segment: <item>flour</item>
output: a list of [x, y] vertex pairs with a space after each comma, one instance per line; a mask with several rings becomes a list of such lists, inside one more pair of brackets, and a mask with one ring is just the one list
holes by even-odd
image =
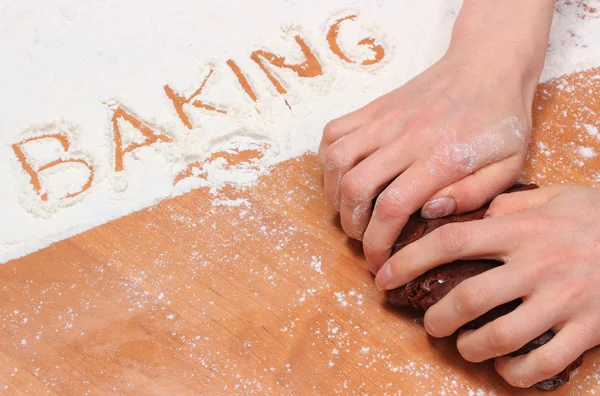
[[598, 60], [600, 56], [600, 44], [595, 38], [600, 36], [600, 0], [585, 1], [579, 0], [558, 0], [553, 20], [549, 46], [544, 70], [541, 76], [541, 81], [544, 82], [562, 75], [577, 71], [581, 71], [598, 66]]
[[517, 117], [508, 117], [502, 121], [481, 131], [468, 141], [459, 141], [457, 131], [448, 125], [436, 132], [436, 140], [442, 141], [440, 153], [427, 160], [426, 165], [430, 174], [435, 175], [439, 173], [439, 165], [444, 169], [450, 169], [454, 168], [462, 174], [469, 174], [478, 168], [503, 159], [502, 154], [507, 151], [521, 147], [524, 139], [524, 127]]
[[585, 158], [592, 158], [596, 156], [596, 154], [593, 148], [591, 147], [580, 147], [578, 150], [579, 155], [580, 155]]
[[216, 199], [212, 201], [212, 205], [215, 206], [219, 206], [238, 207], [243, 206], [250, 207], [251, 203], [246, 199], [224, 200], [223, 200]]
[[588, 133], [592, 136], [597, 137], [599, 140], [600, 138], [600, 133], [598, 127], [594, 126], [596, 125], [584, 124], [584, 126], [587, 132]]
[[[289, 2], [268, 0], [227, 3], [180, 0], [164, 3], [137, 0], [84, 3], [61, 0], [50, 3], [39, 1], [5, 3], [1, 6], [0, 41], [4, 56], [0, 57], [0, 71], [4, 77], [0, 100], [3, 111], [0, 128], [0, 220], [0, 263], [6, 262], [93, 227], [193, 189], [210, 188], [215, 196], [214, 206], [247, 206], [242, 199], [229, 202], [218, 194], [224, 186], [251, 187], [276, 164], [317, 149], [323, 126], [330, 120], [355, 109], [409, 80], [441, 57], [448, 46], [452, 24], [461, 4], [460, 0], [420, 2], [348, 0]], [[600, 19], [579, 3], [558, 2], [543, 80], [600, 65]], [[600, 1], [587, 1], [588, 6], [600, 8]], [[38, 175], [37, 185], [33, 184], [32, 175]]]
[[319, 257], [312, 256], [312, 260], [310, 265], [312, 269], [318, 273], [323, 275], [325, 274], [322, 270], [322, 259]]

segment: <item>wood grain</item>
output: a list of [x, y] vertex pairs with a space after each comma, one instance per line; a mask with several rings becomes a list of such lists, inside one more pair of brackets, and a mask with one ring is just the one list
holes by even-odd
[[[488, 364], [475, 365], [465, 362], [457, 353], [452, 340], [429, 339], [414, 313], [395, 311], [384, 304], [384, 296], [375, 288], [358, 244], [345, 237], [331, 208], [325, 203], [321, 187], [321, 175], [314, 156], [310, 155], [280, 164], [254, 188], [242, 190], [227, 188], [217, 198], [207, 190], [197, 190], [96, 228], [0, 267], [0, 394], [110, 394], [137, 395], [250, 394], [422, 394], [495, 392], [499, 394], [531, 394], [535, 391], [517, 391], [504, 384]], [[540, 85], [536, 99], [534, 119], [535, 133], [524, 179], [542, 184], [564, 182], [595, 184], [600, 180], [600, 157], [584, 159], [576, 152], [580, 146], [593, 147], [600, 154], [600, 137], [589, 134], [583, 124], [599, 125], [600, 106], [600, 70], [593, 70]], [[600, 355], [597, 350], [590, 353], [570, 384], [554, 394], [579, 394], [600, 388]], [[248, 203], [237, 207], [215, 205], [215, 199], [246, 199]]]

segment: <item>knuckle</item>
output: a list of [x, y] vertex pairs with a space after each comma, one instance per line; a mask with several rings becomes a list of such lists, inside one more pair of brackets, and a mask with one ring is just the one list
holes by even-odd
[[566, 249], [562, 248], [546, 249], [546, 252], [541, 252], [540, 255], [539, 263], [536, 267], [536, 275], [543, 275], [541, 274], [551, 275], [553, 274], [560, 275], [563, 270], [566, 263], [569, 263], [570, 259], [569, 257], [569, 253]]
[[[375, 133], [377, 130], [381, 130], [380, 125], [392, 125], [397, 124], [398, 120], [402, 118], [405, 112], [404, 108], [392, 107], [386, 109], [378, 115], [376, 122], [372, 124], [372, 129]], [[394, 128], [396, 129], [390, 129], [390, 131], [394, 131], [394, 136], [398, 137], [403, 135], [408, 128], [404, 128], [400, 129]]]
[[393, 273], [397, 276], [407, 280], [407, 282], [420, 276], [424, 271], [422, 266], [417, 263], [417, 260], [414, 260], [414, 256], [410, 250], [399, 252], [390, 260], [392, 265], [390, 266]]
[[327, 150], [325, 154], [325, 163], [327, 167], [334, 168], [339, 168], [344, 167], [347, 163], [348, 159], [348, 155], [345, 150], [341, 145], [337, 144], [332, 144]]
[[552, 351], [547, 348], [541, 348], [534, 352], [537, 352], [535, 358], [536, 362], [536, 366], [542, 376], [546, 377], [550, 377], [558, 373], [564, 369], [569, 362], [565, 363], [563, 358], [562, 358]]
[[426, 165], [427, 172], [433, 177], [444, 180], [450, 180], [454, 178], [454, 171], [448, 165], [443, 156], [439, 154], [434, 154], [427, 160]]
[[522, 234], [529, 235], [533, 234], [538, 235], [542, 232], [552, 230], [557, 228], [552, 228], [552, 222], [548, 216], [540, 213], [537, 213], [533, 215], [526, 216], [520, 221], [516, 225], [518, 233], [519, 232]]
[[498, 196], [495, 200], [490, 203], [486, 212], [486, 217], [499, 217], [505, 214], [509, 211], [509, 206], [506, 198], [498, 199], [503, 196]]
[[[583, 298], [590, 295], [589, 291], [591, 290], [592, 285], [590, 285], [588, 281], [584, 279], [571, 279], [573, 280], [565, 281], [563, 285], [559, 287], [557, 291], [559, 296], [561, 296], [561, 300], [565, 306], [579, 306]], [[564, 261], [562, 261], [561, 267], [564, 267]]]
[[479, 288], [473, 285], [473, 283], [468, 281], [464, 281], [456, 287], [456, 310], [460, 315], [464, 315], [470, 318], [474, 318], [479, 316], [487, 311], [486, 306], [486, 301], [487, 299], [485, 293]]
[[600, 318], [597, 316], [592, 316], [594, 317], [582, 319], [574, 321], [576, 323], [580, 326], [581, 330], [581, 337], [589, 341], [588, 343], [592, 345], [600, 345], [600, 333], [596, 330], [600, 328]]
[[508, 196], [510, 195], [505, 193], [504, 194], [498, 195], [490, 204], [488, 209], [488, 213], [493, 214], [498, 213], [502, 213], [504, 207], [505, 209], [509, 204], [509, 200], [512, 198]]
[[519, 343], [515, 340], [514, 333], [509, 326], [508, 326], [500, 320], [496, 320], [490, 324], [489, 341], [492, 349], [498, 356], [507, 354], [513, 352], [519, 348]]
[[363, 250], [366, 257], [368, 259], [377, 257], [387, 250], [387, 248], [379, 244], [375, 244], [365, 238], [363, 242]]
[[323, 139], [322, 139], [325, 143], [330, 144], [336, 141], [342, 133], [342, 131], [340, 127], [340, 123], [339, 119], [335, 119], [330, 121], [325, 125], [323, 133]]
[[449, 168], [452, 172], [452, 174], [458, 175], [462, 175], [466, 174], [471, 173], [477, 169], [477, 162], [481, 161], [483, 160], [472, 155], [464, 155], [459, 149], [447, 148], [444, 153], [445, 157], [450, 157]]
[[389, 190], [382, 193], [377, 200], [376, 206], [375, 207], [378, 215], [384, 220], [393, 220], [404, 217], [407, 217], [411, 215], [410, 211], [407, 206], [402, 194], [396, 190]]
[[438, 246], [441, 251], [448, 254], [455, 255], [464, 250], [468, 245], [470, 238], [470, 234], [468, 229], [466, 226], [459, 224], [447, 224], [434, 231], [435, 233]]
[[348, 199], [354, 203], [359, 203], [364, 200], [365, 197], [369, 195], [369, 187], [367, 183], [365, 183], [364, 179], [355, 175], [351, 173], [347, 173], [342, 179], [341, 184], [341, 188], [342, 196], [346, 199]]
[[479, 168], [484, 160], [482, 156], [470, 151], [466, 152], [464, 146], [460, 144], [458, 145], [442, 145], [438, 146], [434, 149], [431, 161], [432, 166], [436, 167], [438, 173], [442, 174], [448, 178], [455, 178], [471, 174]]

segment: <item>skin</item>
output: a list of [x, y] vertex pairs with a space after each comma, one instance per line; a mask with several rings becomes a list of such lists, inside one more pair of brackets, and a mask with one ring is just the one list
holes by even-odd
[[[554, 4], [553, 0], [525, 1], [465, 0], [455, 23], [448, 51], [438, 62], [406, 84], [351, 113], [330, 122], [325, 128], [318, 156], [325, 172], [324, 183], [327, 198], [340, 213], [342, 226], [349, 236], [363, 241], [364, 252], [379, 289], [386, 290], [402, 286], [435, 266], [458, 259], [486, 258], [504, 261], [505, 265], [464, 282], [428, 311], [425, 320], [426, 330], [435, 337], [449, 336], [464, 324], [494, 307], [520, 297], [525, 301], [518, 309], [478, 330], [460, 335], [458, 342], [459, 351], [468, 360], [477, 362], [495, 357], [496, 369], [511, 385], [526, 388], [559, 372], [586, 350], [600, 343], [596, 329], [600, 328], [600, 261], [600, 215], [590, 209], [600, 205], [600, 192], [595, 188], [559, 186], [500, 196], [493, 201], [485, 220], [442, 227], [390, 257], [391, 248], [410, 215], [421, 208], [422, 216], [432, 218], [475, 210], [513, 184], [520, 176], [531, 133], [531, 111], [534, 93], [544, 62]], [[551, 327], [558, 333], [553, 341], [525, 356], [514, 358], [498, 357], [516, 350]], [[370, 202], [379, 195], [374, 209]]]
[[[324, 186], [328, 199], [340, 213], [343, 228], [349, 236], [363, 241], [364, 252], [373, 272], [377, 271], [389, 257], [392, 245], [410, 215], [423, 207], [423, 216], [434, 217], [474, 210], [513, 184], [520, 175], [531, 132], [531, 108], [538, 79], [543, 67], [553, 9], [553, 0], [526, 2], [519, 1], [466, 0], [456, 21], [448, 51], [437, 63], [403, 86], [377, 99], [358, 110], [330, 122], [325, 128], [319, 151], [321, 162], [325, 170]], [[380, 193], [377, 203], [371, 217], [371, 200]]]
[[[428, 310], [425, 316], [425, 329], [434, 337], [444, 337], [453, 334], [459, 327], [501, 304], [520, 298], [525, 302], [516, 310], [474, 331], [461, 333], [457, 342], [459, 352], [469, 361], [478, 362], [494, 358], [497, 371], [513, 386], [528, 387], [560, 372], [585, 351], [600, 344], [600, 228], [600, 213], [591, 209], [600, 206], [600, 190], [596, 188], [571, 185], [557, 185], [531, 191], [500, 195], [491, 204], [484, 220], [444, 225], [398, 252], [377, 274], [376, 283], [380, 289], [387, 290], [403, 285], [434, 267], [458, 259], [488, 258], [503, 261], [504, 265], [462, 282], [439, 302]], [[517, 350], [549, 329], [553, 329], [557, 334], [552, 341], [524, 356], [513, 358], [495, 358]]]

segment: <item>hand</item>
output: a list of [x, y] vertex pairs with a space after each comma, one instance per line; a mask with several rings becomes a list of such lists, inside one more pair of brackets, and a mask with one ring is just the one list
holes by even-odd
[[[557, 185], [530, 191], [501, 195], [492, 202], [483, 220], [445, 225], [399, 251], [377, 274], [376, 283], [383, 289], [391, 289], [403, 285], [432, 268], [459, 259], [489, 258], [501, 261], [505, 264], [461, 283], [425, 314], [425, 327], [432, 336], [439, 337], [449, 336], [462, 326], [499, 305], [520, 298], [524, 301], [516, 310], [476, 330], [461, 334], [458, 339], [458, 349], [465, 359], [476, 363], [495, 357], [495, 369], [513, 386], [526, 387], [559, 373], [584, 352], [600, 343], [600, 211], [600, 190], [590, 187]], [[501, 357], [517, 350], [551, 328], [558, 334], [549, 343], [523, 356], [513, 358]]]
[[[363, 248], [371, 269], [375, 274], [389, 256], [393, 244], [410, 215], [423, 206], [422, 216], [437, 217], [474, 210], [513, 184], [520, 175], [531, 130], [531, 108], [536, 85], [543, 63], [553, 2], [524, 2], [512, 0], [505, 3], [488, 0], [466, 0], [456, 22], [451, 45], [445, 56], [433, 66], [406, 84], [354, 112], [332, 121], [325, 128], [319, 151], [320, 160], [325, 169], [325, 191], [329, 200], [340, 213], [342, 226], [349, 236], [363, 241]], [[373, 212], [371, 201], [380, 193]], [[547, 25], [538, 26], [539, 19]]]
[[[515, 183], [520, 175], [530, 136], [531, 92], [524, 92], [523, 81], [510, 70], [483, 71], [463, 57], [450, 53], [438, 63], [404, 86], [380, 98], [361, 109], [329, 123], [324, 132], [320, 153], [325, 169], [325, 190], [328, 198], [340, 212], [342, 226], [349, 236], [362, 240], [365, 254], [375, 273], [389, 256], [390, 250], [410, 215], [423, 206], [423, 217], [437, 217], [474, 210]], [[371, 218], [371, 201], [383, 190], [375, 207]]]

